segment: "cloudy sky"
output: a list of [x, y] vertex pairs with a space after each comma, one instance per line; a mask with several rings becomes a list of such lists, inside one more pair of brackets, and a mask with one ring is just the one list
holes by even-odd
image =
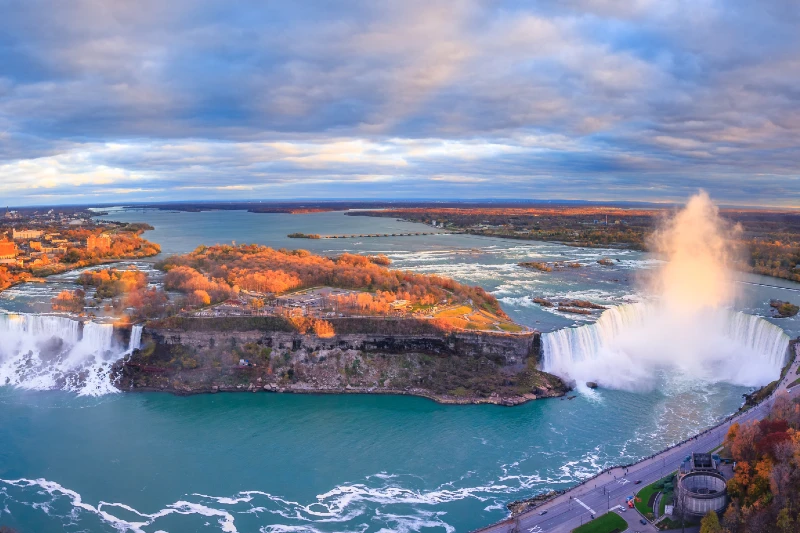
[[366, 1], [0, 0], [0, 203], [13, 205], [202, 199], [379, 198], [500, 198], [673, 201], [704, 188], [720, 203], [800, 207], [800, 10], [795, 0], [613, 0], [507, 1], [436, 0]]

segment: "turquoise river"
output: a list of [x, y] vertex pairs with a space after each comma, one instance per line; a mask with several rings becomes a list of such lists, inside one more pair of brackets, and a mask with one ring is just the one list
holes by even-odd
[[[321, 396], [241, 393], [179, 397], [157, 393], [110, 394], [90, 398], [65, 392], [0, 387], [0, 523], [27, 533], [52, 532], [313, 532], [468, 531], [508, 516], [504, 504], [548, 490], [568, 487], [610, 464], [631, 462], [690, 435], [736, 410], [749, 388], [664, 373], [650, 392], [609, 390], [578, 394], [574, 400], [542, 400], [511, 408], [492, 406], [444, 406], [422, 398], [383, 396]], [[390, 233], [402, 231], [433, 231], [426, 226], [381, 218], [354, 217], [336, 213], [294, 215], [217, 211], [199, 213], [114, 209], [106, 219], [150, 222], [156, 229], [145, 236], [161, 244], [165, 254], [190, 251], [199, 244], [256, 242], [276, 247], [303, 247], [318, 253], [386, 253], [397, 268], [445, 275], [490, 289], [513, 319], [546, 332], [582, 324], [595, 318], [576, 319], [533, 304], [534, 296], [583, 298], [610, 306], [642, 300], [633, 280], [658, 260], [637, 252], [575, 248], [549, 243], [514, 241], [458, 235], [307, 241], [287, 240], [286, 233]], [[769, 298], [798, 299], [800, 285], [769, 278], [742, 275], [737, 310], [768, 317]], [[24, 285], [0, 294], [0, 308], [10, 311], [42, 312], [52, 295], [70, 285], [76, 274], [65, 274], [40, 285]], [[585, 268], [543, 274], [518, 267], [519, 261], [579, 259]], [[800, 319], [772, 320], [792, 336], [800, 334]], [[613, 268], [595, 262], [603, 256], [618, 260]], [[138, 262], [141, 268], [150, 269], [152, 263]]]

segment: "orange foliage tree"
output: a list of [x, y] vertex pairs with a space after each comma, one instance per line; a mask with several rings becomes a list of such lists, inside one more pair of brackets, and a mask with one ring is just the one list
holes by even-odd
[[743, 424], [733, 424], [729, 430], [724, 443], [725, 448], [737, 462], [733, 478], [728, 481], [728, 491], [733, 501], [723, 517], [723, 526], [728, 533], [748, 533], [798, 531], [800, 503], [800, 404], [797, 400], [791, 401], [784, 392], [776, 398], [769, 419]]
[[51, 304], [54, 310], [75, 313], [82, 313], [85, 306], [85, 293], [81, 290], [69, 291], [71, 290], [63, 290], [56, 297], [51, 300]]
[[505, 317], [496, 299], [479, 287], [471, 287], [443, 277], [389, 269], [376, 263], [376, 259], [347, 253], [335, 258], [314, 255], [304, 250], [278, 250], [258, 245], [218, 245], [209, 247], [202, 246], [189, 254], [170, 257], [159, 265], [168, 272], [164, 281], [167, 288], [188, 293], [197, 289], [206, 290], [214, 302], [223, 299], [223, 295], [235, 293], [238, 288], [256, 292], [279, 293], [292, 289], [324, 285], [352, 289], [365, 289], [376, 294], [340, 302], [373, 313], [386, 312], [390, 303], [396, 299], [407, 300], [411, 303], [427, 305], [439, 303], [471, 302], [477, 307]]

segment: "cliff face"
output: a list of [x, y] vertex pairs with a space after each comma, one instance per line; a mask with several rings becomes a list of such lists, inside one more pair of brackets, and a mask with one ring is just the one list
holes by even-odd
[[240, 331], [227, 333], [195, 331], [148, 330], [151, 338], [159, 344], [184, 346], [198, 351], [219, 349], [228, 345], [255, 343], [261, 346], [279, 350], [316, 352], [322, 350], [351, 350], [397, 354], [417, 352], [430, 354], [480, 357], [489, 357], [504, 366], [524, 365], [529, 357], [538, 358], [538, 334], [508, 336], [500, 335], [469, 333], [456, 333], [445, 335], [404, 336], [372, 334], [342, 334], [329, 338], [286, 332]]
[[[145, 329], [142, 348], [120, 366], [119, 387], [123, 390], [165, 390], [183, 394], [220, 391], [349, 392], [412, 394], [430, 397], [442, 402], [516, 404], [532, 399], [563, 395], [567, 389], [558, 377], [538, 371], [539, 333], [511, 335], [487, 333], [419, 331], [411, 335], [400, 321], [371, 320], [340, 322], [335, 327], [339, 334], [326, 338], [289, 331], [280, 324], [269, 323], [268, 329], [254, 329], [252, 320], [233, 323], [204, 319], [200, 321], [161, 324]], [[359, 328], [367, 333], [355, 333]]]

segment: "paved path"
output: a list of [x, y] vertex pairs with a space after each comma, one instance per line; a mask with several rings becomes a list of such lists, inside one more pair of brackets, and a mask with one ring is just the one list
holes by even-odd
[[[520, 533], [568, 533], [591, 519], [592, 513], [596, 517], [617, 506], [625, 505], [626, 496], [678, 469], [684, 458], [694, 452], [708, 452], [721, 444], [731, 424], [735, 422], [740, 423], [764, 418], [769, 412], [777, 392], [787, 390], [786, 385], [798, 378], [798, 344], [796, 348], [795, 358], [789, 371], [773, 395], [757, 406], [715, 427], [685, 441], [679, 445], [664, 451], [627, 468], [616, 468], [576, 487], [548, 502], [513, 519], [508, 519], [476, 531], [483, 533], [510, 533], [516, 531]], [[642, 518], [634, 508], [619, 514], [630, 524], [629, 531], [654, 532], [658, 530], [651, 524], [643, 525], [638, 522]], [[800, 385], [792, 388], [789, 393], [792, 398], [800, 397]]]

